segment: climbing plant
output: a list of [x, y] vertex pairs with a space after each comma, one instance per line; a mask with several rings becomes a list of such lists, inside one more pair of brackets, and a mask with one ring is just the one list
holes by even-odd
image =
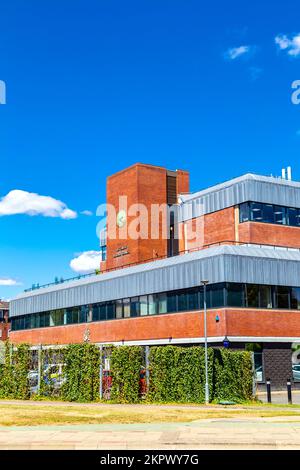
[[144, 359], [143, 348], [139, 346], [124, 346], [120, 347], [116, 347], [112, 349], [111, 358], [111, 365], [112, 383], [111, 398], [122, 403], [134, 403], [138, 402], [140, 398], [139, 393], [139, 387], [140, 371], [144, 364]]
[[65, 365], [64, 369], [65, 381], [62, 388], [62, 399], [69, 401], [75, 401], [86, 402], [96, 400], [99, 396], [99, 379], [100, 357], [99, 349], [96, 345], [87, 343], [71, 345], [66, 347], [64, 353]]
[[29, 399], [29, 386], [28, 375], [30, 360], [30, 352], [27, 344], [23, 344], [13, 347], [7, 342], [5, 346], [5, 353], [4, 364], [1, 365], [0, 370], [0, 398]]
[[[150, 348], [150, 388], [148, 398], [151, 401], [174, 402], [204, 402], [205, 367], [204, 356], [204, 349], [199, 347], [158, 346]], [[208, 352], [209, 364], [208, 372], [209, 376], [210, 394], [212, 394], [213, 380], [213, 350], [209, 348]]]

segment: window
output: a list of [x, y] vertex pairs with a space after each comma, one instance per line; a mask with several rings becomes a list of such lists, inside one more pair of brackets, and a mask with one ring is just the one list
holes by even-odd
[[87, 322], [89, 310], [88, 306], [81, 306], [79, 309], [79, 323], [83, 323]]
[[140, 315], [143, 316], [147, 316], [148, 314], [148, 296], [146, 295], [144, 296], [140, 296]]
[[262, 204], [260, 203], [251, 202], [250, 205], [250, 215], [251, 221], [261, 221], [263, 220], [262, 211]]
[[300, 211], [297, 209], [291, 208], [287, 208], [286, 213], [286, 223], [291, 226], [299, 226], [300, 224], [300, 218], [299, 213]]
[[256, 308], [260, 307], [259, 306], [259, 286], [257, 285], [252, 284], [248, 284], [246, 289], [247, 295], [247, 307]]
[[99, 320], [102, 321], [106, 320], [106, 305], [105, 303], [101, 303], [99, 306]]
[[198, 310], [199, 308], [199, 290], [197, 289], [191, 289], [187, 291], [188, 299], [188, 309], [191, 310]]
[[259, 222], [269, 223], [299, 227], [300, 227], [300, 209], [295, 208], [291, 208], [278, 205], [264, 203], [252, 202], [246, 202], [239, 205], [239, 209], [240, 217], [239, 216], [240, 223], [246, 222], [249, 220]]
[[140, 312], [140, 310], [139, 297], [134, 297], [130, 299], [132, 300], [131, 301], [130, 312], [131, 317], [135, 317], [139, 316]]
[[116, 317], [117, 319], [121, 319], [123, 316], [123, 301], [121, 300], [117, 300], [116, 303]]
[[79, 311], [79, 309], [75, 307], [74, 308], [70, 308], [66, 309], [66, 324], [71, 324], [78, 323]]
[[178, 311], [187, 311], [188, 309], [188, 293], [186, 292], [180, 292], [178, 295]]
[[278, 308], [289, 309], [290, 302], [290, 289], [289, 287], [281, 286], [277, 286], [275, 290], [275, 308]]
[[220, 307], [220, 306], [224, 306], [224, 284], [218, 284], [216, 285], [212, 285], [210, 291], [211, 289], [211, 308]]
[[106, 307], [106, 311], [107, 315], [106, 319], [109, 320], [111, 320], [115, 318], [115, 303], [113, 302], [107, 302]]
[[62, 309], [58, 310], [54, 310], [50, 312], [50, 326], [56, 326], [63, 325], [64, 321], [64, 310]]
[[243, 307], [245, 304], [245, 291], [244, 284], [236, 283], [228, 283], [227, 286], [227, 305], [233, 307]]
[[286, 221], [285, 208], [281, 206], [274, 206], [274, 222], [277, 224], [282, 224], [280, 225], [286, 224]]
[[[167, 311], [171, 313], [172, 313], [177, 311], [177, 294], [173, 292], [169, 292], [167, 295]], [[162, 313], [164, 312], [160, 312], [160, 310], [159, 308], [159, 313]]]
[[148, 295], [148, 303], [149, 315], [152, 315], [157, 313], [157, 305], [156, 298], [155, 296], [151, 294], [152, 295]]
[[261, 285], [259, 289], [260, 299], [259, 306], [262, 308], [272, 308], [272, 293], [271, 286], [267, 286]]
[[249, 214], [250, 216], [249, 207], [249, 203], [247, 202], [240, 204], [239, 208], [240, 222], [240, 223], [249, 221]]
[[161, 314], [164, 313], [168, 313], [166, 312], [170, 310], [167, 309], [167, 302], [169, 302], [169, 298], [167, 301], [167, 293], [157, 294], [157, 313]]
[[270, 223], [274, 223], [274, 214], [273, 205], [269, 204], [264, 204], [263, 207], [263, 222]]
[[130, 316], [130, 299], [128, 298], [123, 300], [123, 306], [124, 318], [129, 318]]
[[292, 288], [291, 291], [291, 309], [300, 309], [300, 288]]
[[99, 321], [100, 319], [99, 304], [98, 306], [97, 304], [93, 306], [92, 311], [92, 320], [95, 321]]

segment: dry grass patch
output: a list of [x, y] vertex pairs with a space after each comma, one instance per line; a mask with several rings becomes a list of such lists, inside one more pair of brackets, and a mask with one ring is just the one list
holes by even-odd
[[91, 406], [73, 405], [58, 406], [50, 404], [38, 405], [33, 406], [24, 404], [6, 404], [0, 406], [0, 426], [7, 426], [61, 425], [100, 424], [126, 424], [149, 423], [162, 423], [166, 422], [171, 423], [190, 422], [203, 419], [236, 418], [298, 416], [300, 422], [300, 413], [291, 409], [281, 410], [271, 409], [231, 408], [209, 408], [205, 409], [201, 408], [182, 408], [158, 406], [158, 407], [145, 406], [129, 407], [124, 406], [116, 407], [108, 405]]

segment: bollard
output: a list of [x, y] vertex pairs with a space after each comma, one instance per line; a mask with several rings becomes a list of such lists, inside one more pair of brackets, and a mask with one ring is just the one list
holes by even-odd
[[266, 382], [267, 388], [267, 402], [270, 403], [271, 403], [271, 380], [269, 379], [268, 378]]
[[291, 379], [288, 378], [287, 381], [287, 390], [288, 400], [288, 404], [292, 404], [292, 394], [291, 383]]

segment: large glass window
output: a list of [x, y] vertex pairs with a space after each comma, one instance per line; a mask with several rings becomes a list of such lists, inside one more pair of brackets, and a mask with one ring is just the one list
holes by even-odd
[[167, 313], [168, 309], [168, 303], [169, 299], [167, 299], [167, 294], [165, 293], [161, 293], [163, 294], [157, 294], [157, 313], [161, 314], [166, 313]]
[[291, 309], [300, 309], [300, 288], [292, 288], [291, 291]]
[[249, 203], [247, 202], [240, 204], [239, 208], [240, 222], [245, 222], [249, 221], [250, 215], [249, 207]]
[[260, 223], [263, 219], [262, 204], [260, 203], [251, 202], [250, 205], [250, 217], [251, 221], [260, 221]]
[[171, 313], [176, 312], [177, 310], [177, 294], [173, 292], [169, 292], [167, 295], [167, 311]]
[[178, 293], [178, 311], [187, 311], [188, 309], [188, 293], [184, 291]]
[[289, 309], [290, 307], [290, 289], [289, 287], [281, 286], [277, 286], [275, 290], [275, 308], [284, 309]]
[[143, 316], [147, 316], [148, 314], [148, 296], [146, 295], [142, 296], [140, 296], [140, 315]]
[[195, 289], [192, 289], [188, 290], [187, 294], [188, 296], [188, 309], [191, 310], [195, 310], [199, 309], [199, 291], [196, 287]]
[[127, 298], [123, 300], [123, 310], [124, 318], [129, 318], [130, 316], [130, 300], [131, 299]]
[[259, 286], [254, 284], [248, 284], [246, 289], [247, 295], [247, 307], [256, 308], [260, 307], [259, 306]]
[[131, 299], [131, 304], [130, 309], [131, 313], [131, 317], [135, 317], [139, 316], [140, 312], [140, 308], [139, 297], [134, 297], [132, 298]]
[[116, 317], [117, 319], [121, 319], [123, 316], [123, 300], [117, 300], [116, 303]]
[[220, 306], [224, 306], [224, 284], [219, 284], [211, 286], [211, 308], [220, 307]]
[[245, 304], [245, 285], [240, 283], [227, 283], [227, 305], [233, 307], [243, 307]]
[[281, 206], [274, 206], [274, 222], [281, 225], [286, 224], [286, 221], [285, 208]]
[[271, 204], [254, 202], [246, 202], [239, 205], [239, 209], [240, 217], [239, 216], [240, 223], [246, 222], [249, 220], [259, 222], [269, 223], [293, 226], [300, 227], [300, 209]]
[[107, 320], [111, 320], [115, 318], [115, 304], [112, 300], [111, 302], [107, 302], [106, 306]]
[[151, 294], [149, 295], [148, 296], [148, 309], [149, 315], [152, 315], [157, 314], [157, 305], [156, 296]]
[[[177, 291], [166, 292], [146, 295], [106, 302], [92, 305], [92, 321], [101, 321], [141, 316], [181, 312], [192, 310], [203, 309], [203, 286]], [[225, 306], [232, 307], [293, 309], [300, 310], [300, 287], [273, 286], [236, 283], [221, 283], [207, 286], [207, 308], [216, 308]], [[35, 328], [82, 323], [88, 321], [89, 305], [55, 310], [12, 318], [12, 330]]]
[[272, 308], [272, 293], [271, 286], [269, 286], [261, 285], [259, 289], [260, 297], [260, 301], [259, 306], [262, 308]]
[[274, 214], [273, 205], [269, 204], [264, 204], [263, 207], [263, 222], [270, 223], [274, 223]]
[[300, 224], [299, 210], [294, 208], [287, 208], [286, 213], [287, 224], [291, 226], [299, 226]]

